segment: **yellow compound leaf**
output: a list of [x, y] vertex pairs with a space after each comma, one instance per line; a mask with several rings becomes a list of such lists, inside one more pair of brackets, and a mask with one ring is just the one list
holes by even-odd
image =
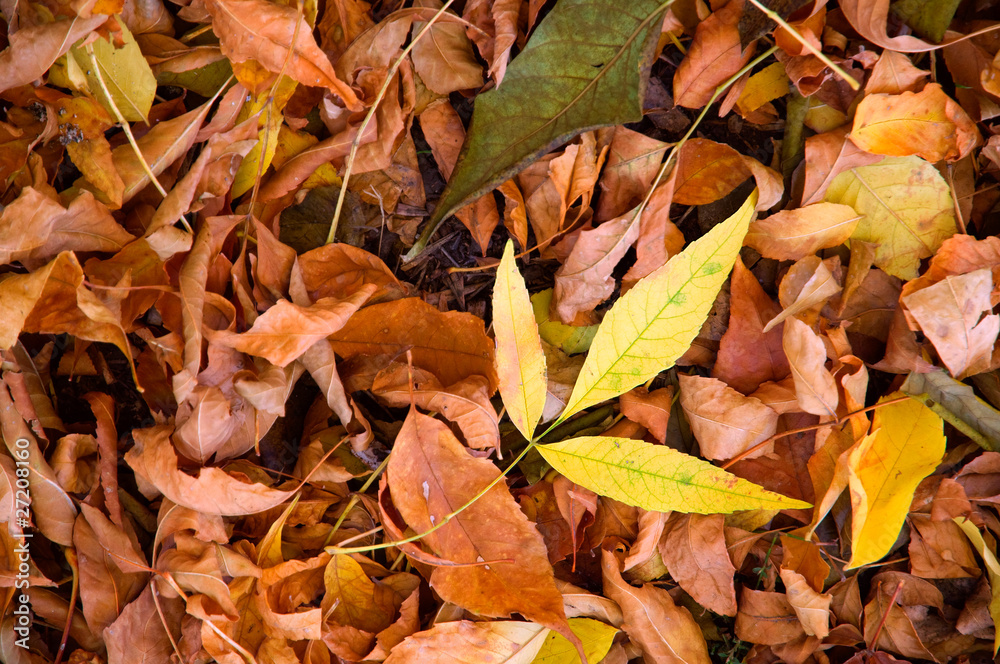
[[587, 436], [539, 446], [538, 450], [549, 464], [570, 480], [599, 494], [649, 511], [712, 514], [758, 509], [795, 509], [811, 507], [808, 503], [768, 491], [753, 483], [739, 478], [703, 460], [682, 453], [668, 447], [625, 438], [597, 436]]
[[837, 175], [824, 195], [827, 202], [849, 205], [860, 215], [864, 215], [851, 236], [852, 240], [877, 243], [875, 264], [887, 273], [905, 280], [917, 277], [920, 260], [933, 255], [945, 240], [956, 232], [953, 201], [948, 184], [931, 164], [915, 156], [886, 158], [875, 164], [853, 168]]
[[[600, 662], [608, 653], [619, 630], [612, 626], [591, 618], [570, 618], [568, 622], [572, 631], [582, 642], [588, 661], [592, 663]], [[546, 637], [532, 664], [582, 664], [576, 648], [567, 638], [551, 630]]]
[[511, 420], [526, 439], [532, 439], [534, 430], [542, 414], [546, 399], [546, 364], [530, 299], [524, 281], [515, 264], [513, 243], [508, 240], [497, 275], [493, 296], [493, 322], [497, 350], [495, 358], [501, 396]]
[[[935, 470], [945, 451], [943, 419], [919, 402], [913, 399], [887, 405], [876, 410], [871, 432], [848, 452], [848, 476], [852, 507], [852, 529], [853, 551], [847, 569], [859, 567], [876, 561], [887, 555], [898, 537], [918, 484]], [[890, 400], [902, 396], [898, 392], [881, 400]]]
[[722, 285], [730, 273], [753, 215], [758, 195], [755, 191], [739, 210], [636, 285], [612, 307], [599, 328], [561, 420], [587, 407], [622, 394], [668, 368], [686, 351], [702, 326]]
[[[994, 639], [994, 658], [1000, 648], [1000, 562], [996, 556], [996, 543], [988, 544], [976, 526], [964, 517], [955, 517], [954, 520], [966, 535], [985, 563], [991, 592], [991, 599], [988, 606], [990, 614], [995, 626], [997, 627]], [[571, 626], [574, 621], [570, 620]]]

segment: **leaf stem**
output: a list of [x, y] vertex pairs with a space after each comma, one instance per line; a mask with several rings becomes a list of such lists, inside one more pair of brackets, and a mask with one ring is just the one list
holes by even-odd
[[144, 171], [159, 193], [165, 198], [167, 193], [146, 161], [138, 145], [129, 125], [115, 103], [107, 86], [104, 81], [92, 44], [87, 44], [85, 48], [99, 84], [115, 116], [120, 123], [125, 134]]
[[350, 177], [352, 173], [355, 159], [362, 139], [379, 105], [383, 99], [399, 68], [415, 45], [431, 28], [437, 20], [450, 6], [455, 0], [447, 0], [443, 5], [404, 49], [389, 69], [384, 82], [363, 121], [353, 142], [346, 164], [336, 205], [325, 244], [330, 244], [334, 242], [345, 197]]

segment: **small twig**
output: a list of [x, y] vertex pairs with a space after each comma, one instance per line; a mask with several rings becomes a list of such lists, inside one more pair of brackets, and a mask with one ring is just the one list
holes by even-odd
[[103, 92], [116, 118], [120, 122], [129, 142], [143, 169], [159, 193], [165, 198], [167, 193], [146, 161], [140, 149], [128, 123], [116, 105], [108, 88], [104, 81], [92, 44], [88, 44], [86, 48], [94, 73]]
[[339, 194], [325, 244], [330, 244], [334, 242], [340, 217], [355, 159], [362, 139], [379, 105], [384, 97], [400, 66], [418, 41], [427, 33], [437, 20], [450, 6], [455, 0], [447, 0], [443, 5], [406, 47], [389, 69], [384, 82], [369, 110], [361, 124], [354, 140], [347, 160]]
[[857, 81], [814, 46], [802, 37], [800, 33], [783, 19], [777, 13], [765, 6], [758, 0], [750, 0], [758, 9], [781, 27], [788, 31], [794, 39], [820, 60], [840, 77], [854, 90], [858, 90], [861, 86]]
[[730, 460], [720, 468], [727, 469], [739, 461], [751, 455], [761, 448], [780, 438], [816, 430], [829, 426], [839, 426], [845, 423], [853, 416], [875, 410], [881, 407], [910, 400], [910, 396], [902, 396], [848, 413], [838, 419], [809, 426], [780, 432], [753, 446]]

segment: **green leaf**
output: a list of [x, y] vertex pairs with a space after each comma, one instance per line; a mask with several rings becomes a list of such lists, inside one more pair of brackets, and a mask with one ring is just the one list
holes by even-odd
[[526, 286], [515, 264], [513, 242], [508, 239], [497, 275], [493, 296], [493, 322], [497, 351], [495, 357], [500, 392], [510, 418], [527, 440], [531, 440], [544, 409], [546, 398], [546, 363]]
[[891, 5], [892, 11], [918, 35], [935, 43], [940, 43], [953, 18], [961, 0], [898, 0]]
[[431, 219], [405, 259], [410, 261], [421, 252], [441, 221], [469, 202], [491, 190], [542, 155], [585, 130], [641, 120], [648, 72], [666, 4], [656, 0], [633, 0], [625, 4], [614, 0], [560, 0], [537, 28], [523, 51], [513, 60], [497, 89], [478, 95], [466, 142], [456, 167]]
[[928, 373], [911, 373], [900, 389], [905, 394], [918, 400], [985, 449], [991, 451], [1000, 451], [1000, 412], [975, 395], [972, 387], [953, 378], [944, 371], [935, 371]]
[[[110, 93], [111, 100], [121, 113], [125, 120], [136, 122], [146, 120], [156, 92], [157, 82], [135, 39], [123, 22], [119, 22], [125, 46], [117, 49], [108, 39], [98, 38], [93, 44], [93, 50], [101, 76]], [[86, 75], [89, 90], [114, 118], [114, 112], [99, 82], [89, 55], [83, 47], [74, 47], [70, 52]]]
[[693, 243], [663, 266], [643, 279], [614, 305], [601, 324], [560, 421], [589, 406], [617, 396], [642, 383], [671, 366], [687, 350], [701, 328], [736, 259], [754, 213], [757, 196], [755, 191], [737, 212]]
[[572, 481], [601, 495], [651, 511], [713, 514], [756, 509], [789, 509], [808, 508], [811, 504], [768, 491], [757, 485], [737, 477], [705, 461], [682, 453], [668, 447], [625, 438], [590, 436], [539, 446], [538, 451], [557, 471]]
[[[571, 618], [567, 621], [572, 631], [581, 641], [589, 663], [593, 664], [601, 661], [608, 653], [619, 630], [612, 626], [591, 618]], [[551, 630], [531, 664], [582, 664], [576, 648], [567, 638]]]

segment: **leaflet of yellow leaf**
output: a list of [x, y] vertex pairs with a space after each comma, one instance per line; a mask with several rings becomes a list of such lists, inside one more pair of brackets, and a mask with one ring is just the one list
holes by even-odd
[[549, 464], [568, 479], [601, 495], [651, 511], [713, 514], [758, 509], [795, 509], [811, 507], [808, 503], [768, 491], [755, 484], [737, 477], [705, 461], [663, 446], [626, 438], [595, 436], [589, 436], [538, 446], [538, 450]]
[[[848, 476], [852, 507], [852, 529], [853, 551], [847, 570], [878, 561], [888, 553], [897, 539], [918, 484], [934, 471], [944, 454], [945, 442], [942, 418], [918, 401], [910, 400], [889, 404], [876, 409], [871, 432], [848, 452]], [[884, 403], [903, 395], [898, 392], [879, 400]]]
[[967, 536], [975, 549], [980, 555], [986, 565], [991, 593], [991, 599], [989, 605], [989, 611], [994, 624], [997, 628], [994, 639], [994, 658], [1000, 648], [1000, 563], [995, 552], [995, 542], [991, 547], [984, 539], [982, 535], [975, 525], [963, 517], [955, 517], [954, 520]]
[[670, 367], [686, 351], [701, 328], [736, 259], [754, 213], [757, 197], [755, 190], [739, 210], [640, 282], [614, 304], [598, 330], [578, 379], [560, 421], [591, 405], [616, 397]]
[[259, 173], [264, 173], [270, 165], [278, 145], [278, 134], [283, 121], [283, 109], [297, 87], [297, 83], [287, 76], [282, 76], [272, 96], [269, 89], [260, 94], [254, 95], [251, 101], [243, 106], [237, 118], [237, 123], [242, 122], [258, 113], [259, 141], [242, 160], [234, 178], [232, 193], [234, 199], [252, 189]]
[[[610, 649], [618, 629], [600, 621], [589, 618], [570, 618], [568, 622], [572, 631], [582, 642], [588, 662], [593, 663], [602, 661]], [[531, 664], [582, 664], [576, 647], [563, 636], [551, 630]]]
[[524, 437], [530, 440], [543, 411], [546, 399], [546, 364], [530, 299], [525, 285], [515, 263], [513, 243], [509, 239], [497, 274], [493, 297], [493, 322], [497, 351], [495, 357], [500, 392], [510, 418]]
[[956, 232], [953, 201], [948, 184], [931, 164], [915, 156], [886, 158], [875, 164], [853, 168], [837, 175], [824, 195], [827, 202], [849, 205], [860, 215], [864, 215], [851, 236], [852, 240], [877, 243], [875, 264], [889, 274], [907, 280], [917, 277], [920, 260], [934, 254], [945, 240]]

